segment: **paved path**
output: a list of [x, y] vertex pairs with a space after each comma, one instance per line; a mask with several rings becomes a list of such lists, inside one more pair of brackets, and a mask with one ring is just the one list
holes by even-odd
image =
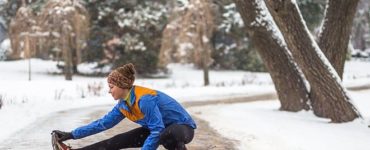
[[[50, 132], [54, 129], [58, 129], [67, 131], [90, 122], [102, 116], [112, 108], [112, 106], [99, 106], [97, 107], [93, 107], [76, 109], [65, 111], [57, 112], [45, 117], [41, 118], [36, 122], [15, 134], [8, 139], [0, 143], [0, 150], [44, 150], [51, 149], [50, 142]], [[238, 142], [223, 137], [210, 127], [207, 122], [195, 117], [195, 121], [197, 122], [198, 128], [196, 132], [194, 140], [188, 146], [189, 150], [203, 150], [207, 149], [220, 150], [229, 150], [236, 149], [235, 146]], [[66, 142], [74, 147], [78, 147], [90, 144], [113, 136], [117, 133], [121, 133], [137, 127], [139, 126], [126, 119], [110, 130], [79, 140], [71, 140]], [[190, 107], [225, 103], [226, 104], [258, 101], [276, 99], [276, 94], [267, 94], [255, 95], [236, 98], [232, 98], [209, 101], [186, 102], [182, 104], [187, 108]], [[356, 91], [365, 90], [370, 88], [369, 84], [364, 86], [352, 87], [348, 88], [349, 90]]]

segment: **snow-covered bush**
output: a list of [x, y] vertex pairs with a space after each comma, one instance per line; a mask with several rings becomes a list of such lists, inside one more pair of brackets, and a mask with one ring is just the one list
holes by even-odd
[[236, 9], [235, 3], [230, 2], [223, 4], [219, 4], [220, 19], [218, 17], [218, 27], [214, 34], [213, 41], [214, 45], [214, 49], [212, 53], [212, 57], [215, 61], [212, 65], [213, 68], [220, 69], [237, 69], [253, 71], [264, 71], [264, 67], [262, 61], [259, 57], [256, 51], [253, 47], [245, 32], [244, 25], [243, 21], [239, 13]]
[[6, 60], [7, 57], [6, 57], [9, 52], [10, 48], [10, 43], [9, 39], [7, 39], [3, 41], [0, 43], [0, 61], [2, 60]]
[[2, 108], [3, 104], [3, 97], [0, 93], [0, 110]]

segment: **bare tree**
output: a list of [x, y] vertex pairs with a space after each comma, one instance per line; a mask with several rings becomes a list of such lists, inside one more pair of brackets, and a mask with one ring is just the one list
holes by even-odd
[[[326, 12], [323, 25], [322, 30], [319, 36], [318, 44], [321, 49], [340, 77], [341, 78], [343, 77], [343, 73], [346, 56], [348, 52], [348, 47], [350, 39], [352, 25], [356, 10], [359, 0], [329, 0], [327, 5]], [[329, 117], [329, 111], [325, 108], [332, 107], [323, 97], [318, 96], [319, 89], [311, 87], [311, 93], [312, 107], [316, 115], [322, 117]]]
[[179, 42], [184, 42], [180, 39], [178, 39], [178, 35], [181, 29], [180, 21], [182, 20], [184, 11], [178, 10], [180, 8], [177, 8], [173, 1], [170, 2], [171, 6], [170, 15], [168, 23], [164, 29], [162, 33], [161, 47], [159, 56], [158, 67], [166, 71], [166, 67], [168, 63], [172, 61], [177, 62], [179, 62], [181, 58], [184, 54], [183, 53], [179, 51]]
[[[22, 7], [20, 7], [16, 14], [16, 15], [11, 21], [9, 27], [9, 36], [11, 43], [11, 47], [12, 51], [10, 55], [10, 59], [19, 59], [21, 58], [21, 54], [26, 46], [30, 48], [34, 48], [35, 44], [35, 42], [28, 42], [26, 43], [26, 39], [33, 33], [32, 31], [32, 27], [37, 24], [36, 23], [35, 16], [30, 8], [27, 7], [25, 3], [23, 3]], [[30, 57], [31, 53], [25, 51], [25, 57]], [[26, 45], [25, 44], [32, 44], [32, 46]]]
[[328, 117], [334, 122], [344, 122], [351, 121], [360, 116], [359, 113], [352, 103], [347, 91], [341, 84], [340, 76], [337, 73], [334, 68], [322, 52], [318, 45], [314, 40], [307, 28], [297, 6], [293, 1], [273, 0], [266, 0], [267, 6], [275, 21], [283, 35], [292, 54], [294, 59], [302, 70], [310, 84], [312, 88], [317, 89], [317, 96], [326, 101], [330, 105], [326, 105], [324, 109], [328, 110]]
[[210, 42], [215, 26], [214, 19], [214, 9], [213, 11], [211, 0], [189, 0], [189, 3], [187, 7], [172, 15], [179, 17], [178, 18], [170, 17], [173, 18], [166, 28], [163, 33], [163, 38], [160, 56], [165, 57], [158, 62], [162, 69], [171, 58], [170, 53], [175, 52], [174, 56], [175, 56], [176, 61], [185, 62], [192, 62], [198, 67], [202, 68], [204, 73], [204, 85], [210, 85], [209, 76], [209, 67], [212, 62], [211, 55], [212, 46]]
[[280, 32], [272, 20], [267, 19], [268, 11], [262, 7], [257, 0], [251, 0], [247, 1], [243, 0], [234, 0], [243, 20], [250, 38], [256, 47], [265, 65], [268, 70], [273, 81], [281, 104], [280, 110], [291, 111], [299, 111], [303, 109], [309, 110], [308, 102], [309, 98], [308, 88], [304, 83], [304, 79], [303, 75], [295, 62], [292, 61], [292, 57], [289, 53], [283, 38], [279, 36]]
[[[48, 1], [42, 9], [39, 20], [40, 25], [44, 31], [44, 32], [49, 33], [48, 39], [44, 45], [48, 48], [53, 48], [57, 49], [57, 53], [61, 53], [65, 64], [64, 67], [64, 71], [66, 80], [72, 80], [72, 74], [77, 72], [77, 65], [80, 61], [81, 55], [81, 51], [84, 47], [86, 45], [85, 42], [89, 33], [89, 16], [87, 11], [78, 1], [64, 0], [58, 0], [54, 1]], [[58, 47], [53, 47], [56, 45]]]
[[[206, 86], [210, 84], [209, 77], [209, 67], [211, 63], [211, 53], [212, 47], [210, 43], [210, 39], [214, 30], [214, 13], [211, 8], [212, 4], [210, 0], [190, 0], [189, 2], [191, 7], [187, 7], [190, 9], [186, 13], [184, 18], [182, 22], [184, 29], [184, 31], [180, 33], [180, 37], [186, 37], [190, 40], [193, 45], [195, 50], [193, 53], [193, 62], [200, 65], [203, 70], [204, 76], [204, 85]], [[194, 36], [189, 36], [189, 33], [193, 33]]]
[[23, 51], [25, 57], [29, 58], [38, 54], [47, 55], [50, 49], [56, 49], [58, 54], [62, 55], [65, 62], [65, 73], [67, 81], [72, 79], [72, 70], [77, 73], [77, 65], [80, 61], [81, 55], [81, 51], [86, 44], [85, 43], [89, 33], [89, 16], [87, 11], [78, 1], [64, 0], [55, 0], [53, 1], [48, 1], [42, 8], [41, 13], [37, 15], [33, 13], [31, 8], [23, 1], [23, 5], [18, 10], [15, 18], [11, 20], [9, 31], [9, 36], [11, 40], [12, 53], [11, 54], [11, 59], [20, 59]]

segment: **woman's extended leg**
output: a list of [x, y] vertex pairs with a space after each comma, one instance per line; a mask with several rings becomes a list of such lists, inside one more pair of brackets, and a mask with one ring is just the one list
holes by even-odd
[[147, 129], [142, 127], [138, 127], [140, 128], [137, 128], [121, 134], [119, 134], [109, 139], [104, 140], [82, 148], [75, 150], [117, 150], [125, 148], [127, 148], [142, 147], [144, 142], [149, 135], [150, 133], [151, 132]]

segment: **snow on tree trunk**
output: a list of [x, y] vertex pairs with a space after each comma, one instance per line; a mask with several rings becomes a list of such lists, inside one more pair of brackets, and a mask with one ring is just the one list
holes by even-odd
[[245, 24], [249, 36], [256, 47], [265, 65], [268, 70], [273, 81], [281, 104], [280, 110], [291, 111], [295, 112], [304, 109], [309, 109], [308, 101], [309, 101], [307, 88], [305, 84], [303, 75], [297, 66], [292, 60], [293, 59], [287, 48], [284, 40], [281, 36], [280, 32], [273, 21], [269, 13], [266, 9], [261, 7], [262, 1], [256, 0], [247, 1], [243, 0], [234, 0]]
[[271, 14], [283, 34], [285, 39], [294, 59], [303, 71], [312, 88], [318, 89], [317, 96], [324, 100], [330, 104], [323, 107], [328, 111], [328, 116], [332, 122], [346, 122], [351, 121], [359, 117], [360, 114], [352, 103], [348, 93], [341, 83], [340, 77], [322, 52], [318, 45], [314, 40], [306, 26], [304, 21], [296, 4], [295, 1], [285, 1], [267, 0], [266, 3]]
[[[319, 36], [319, 40], [318, 44], [322, 51], [333, 66], [340, 77], [342, 79], [346, 56], [348, 51], [348, 44], [350, 40], [351, 30], [353, 19], [355, 15], [357, 6], [359, 0], [350, 0], [352, 1], [344, 0], [329, 0], [321, 32]], [[333, 107], [323, 99], [320, 98], [324, 98], [317, 95], [320, 90], [312, 87], [310, 96], [312, 101], [312, 107], [316, 115], [322, 117], [328, 117], [330, 112], [325, 109], [327, 107]]]
[[350, 38], [351, 30], [354, 17], [359, 0], [329, 0], [328, 6], [326, 12], [325, 20], [323, 25], [323, 29], [319, 36], [319, 40], [318, 44], [322, 51], [331, 63], [337, 72], [342, 79], [343, 74], [344, 66], [346, 55], [348, 51], [348, 45]]

